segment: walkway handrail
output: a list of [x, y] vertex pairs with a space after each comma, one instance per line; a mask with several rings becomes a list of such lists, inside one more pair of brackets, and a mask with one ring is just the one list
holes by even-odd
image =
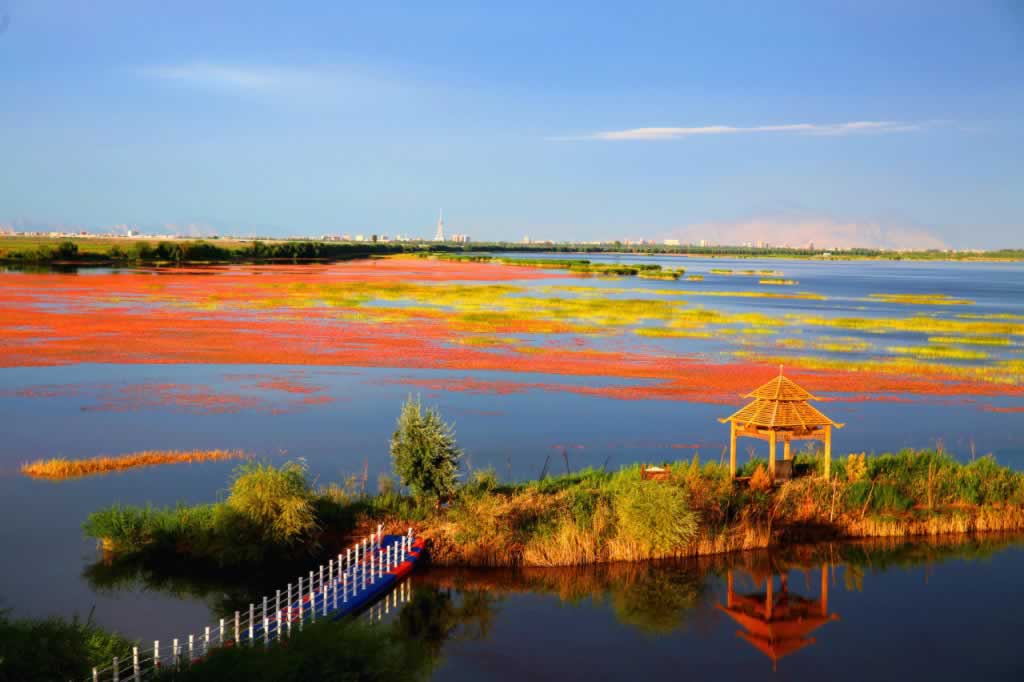
[[237, 645], [255, 646], [261, 640], [265, 646], [292, 635], [293, 625], [301, 631], [305, 622], [315, 622], [318, 617], [338, 617], [367, 605], [373, 593], [385, 587], [393, 571], [399, 577], [412, 568], [404, 562], [418, 557], [422, 543], [415, 540], [412, 528], [400, 536], [382, 536], [382, 525], [377, 525], [377, 531], [304, 576], [256, 602], [250, 604], [246, 611], [237, 611], [220, 619], [216, 625], [205, 626], [202, 633], [172, 640], [169, 647], [158, 640], [144, 650], [134, 645], [130, 656], [114, 657], [110, 665], [93, 668], [91, 677], [82, 682], [138, 682], [161, 669], [179, 669], [201, 660], [216, 648]]

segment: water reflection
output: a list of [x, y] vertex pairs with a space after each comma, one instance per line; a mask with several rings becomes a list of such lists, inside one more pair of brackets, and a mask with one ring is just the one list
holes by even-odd
[[[818, 671], [838, 656], [857, 664], [830, 672], [833, 679], [898, 678], [929, 664], [934, 679], [947, 679], [968, 662], [973, 645], [988, 651], [993, 680], [1021, 667], [1010, 647], [1004, 649], [998, 638], [1014, 636], [990, 614], [1024, 608], [1024, 596], [1006, 595], [999, 588], [1024, 568], [1021, 535], [993, 535], [970, 539], [936, 538], [913, 542], [891, 540], [786, 547], [777, 550], [686, 561], [617, 564], [568, 569], [528, 568], [518, 570], [425, 568], [360, 616], [379, 625], [415, 656], [417, 670], [434, 680], [627, 679], [672, 675], [722, 679], [754, 679], [779, 673], [793, 679], [818, 679]], [[137, 587], [204, 599], [216, 613], [247, 599], [246, 588], [232, 588], [230, 581], [192, 580], [180, 570], [170, 577], [152, 567], [132, 572], [124, 566], [98, 564], [88, 576], [95, 586]], [[955, 636], [962, 651], [943, 652], [932, 660], [901, 634], [914, 630], [923, 646]]]
[[[737, 594], [735, 587], [736, 575], [744, 570], [727, 569], [727, 602], [716, 606], [743, 627], [736, 634], [772, 660], [773, 669], [777, 669], [778, 660], [816, 642], [809, 634], [831, 621], [840, 617], [828, 611], [829, 564], [823, 564], [820, 569], [819, 595], [815, 600], [790, 591], [788, 572], [778, 572], [780, 591], [775, 591], [775, 573], [763, 574], [753, 571], [746, 573], [757, 587], [763, 584], [763, 590]], [[804, 575], [809, 583], [811, 570], [806, 568]]]

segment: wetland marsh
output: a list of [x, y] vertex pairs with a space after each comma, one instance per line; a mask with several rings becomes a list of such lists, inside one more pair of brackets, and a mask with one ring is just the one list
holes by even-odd
[[[401, 257], [330, 264], [78, 269], [70, 272], [0, 271], [0, 402], [6, 435], [0, 447], [0, 505], [9, 522], [1, 533], [7, 553], [0, 604], [21, 616], [86, 614], [95, 605], [96, 622], [135, 638], [173, 638], [206, 622], [227, 591], [244, 600], [245, 585], [198, 588], [177, 576], [122, 575], [104, 581], [93, 541], [84, 539], [80, 525], [88, 514], [111, 504], [168, 505], [222, 501], [234, 462], [220, 460], [149, 467], [72, 480], [34, 480], [18, 472], [30, 460], [81, 459], [158, 450], [243, 451], [272, 462], [303, 457], [314, 480], [324, 483], [365, 475], [369, 488], [390, 467], [387, 446], [400, 403], [412, 392], [455, 422], [468, 473], [491, 468], [502, 481], [534, 479], [543, 473], [685, 459], [720, 461], [729, 432], [715, 420], [734, 411], [744, 395], [786, 367], [786, 373], [823, 400], [818, 406], [847, 427], [835, 436], [833, 454], [939, 447], [964, 463], [991, 452], [1000, 464], [1024, 470], [1024, 270], [1019, 263], [847, 262], [587, 255], [586, 260], [619, 269], [658, 264], [673, 277], [634, 277], [486, 262]], [[438, 668], [438, 679], [466, 679], [474, 663], [447, 663]], [[1020, 565], [1020, 550], [996, 548], [1000, 562]], [[987, 570], [967, 562], [957, 570], [977, 578]], [[575, 606], [562, 614], [571, 619], [591, 610]], [[742, 450], [741, 463], [767, 449]], [[477, 656], [470, 645], [444, 649]], [[512, 599], [529, 606], [539, 595]], [[165, 616], [157, 623], [149, 615], [158, 607]], [[618, 630], [595, 632], [596, 642]]]

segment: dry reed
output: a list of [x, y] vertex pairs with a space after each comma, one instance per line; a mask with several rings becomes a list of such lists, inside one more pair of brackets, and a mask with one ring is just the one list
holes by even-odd
[[247, 456], [243, 450], [196, 450], [190, 451], [164, 450], [154, 450], [127, 454], [118, 456], [103, 456], [86, 459], [72, 460], [61, 458], [34, 461], [21, 465], [21, 472], [27, 476], [55, 480], [76, 478], [150, 466], [188, 462], [188, 463], [241, 459]]

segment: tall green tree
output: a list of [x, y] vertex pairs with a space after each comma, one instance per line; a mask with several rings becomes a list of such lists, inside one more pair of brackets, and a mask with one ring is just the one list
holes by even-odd
[[444, 498], [454, 494], [462, 451], [456, 446], [454, 427], [444, 422], [438, 412], [432, 408], [424, 410], [418, 398], [410, 396], [403, 405], [391, 443], [391, 453], [394, 470], [403, 484], [409, 487], [418, 496]]

